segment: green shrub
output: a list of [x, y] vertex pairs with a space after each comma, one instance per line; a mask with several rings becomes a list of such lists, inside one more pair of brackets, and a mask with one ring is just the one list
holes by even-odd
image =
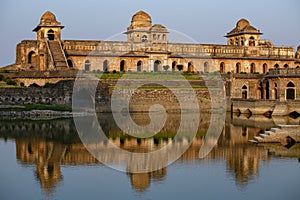
[[6, 84], [9, 85], [16, 85], [17, 84], [16, 81], [13, 80], [9, 78], [7, 79], [6, 80]]
[[49, 88], [51, 85], [52, 84], [48, 82], [44, 84], [46, 85], [42, 86], [45, 88]]
[[6, 70], [2, 70], [3, 73], [9, 73], [9, 70], [5, 69]]

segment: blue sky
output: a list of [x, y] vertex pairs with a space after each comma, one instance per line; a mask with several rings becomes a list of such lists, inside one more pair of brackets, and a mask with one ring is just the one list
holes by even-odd
[[269, 39], [277, 46], [296, 46], [300, 45], [300, 0], [254, 0], [250, 1], [240, 0], [210, 0], [206, 1], [198, 0], [186, 0], [182, 1], [176, 0], [111, 0], [107, 1], [93, 0], [78, 1], [70, 0], [1, 0], [0, 5], [0, 23], [1, 27], [0, 48], [0, 66], [4, 66], [15, 62], [15, 47], [22, 39], [35, 39], [35, 34], [31, 31], [39, 22], [41, 16], [46, 10], [50, 10], [65, 27], [62, 33], [62, 39], [83, 39], [102, 40], [124, 31], [130, 23], [132, 15], [138, 11], [143, 10], [149, 13], [152, 17], [153, 23], [160, 23], [171, 29], [179, 31], [188, 35], [200, 43], [210, 43], [225, 44], [226, 40], [223, 36], [228, 32], [235, 27], [236, 22], [241, 18], [245, 18], [249, 20], [252, 25], [264, 32], [263, 39]]

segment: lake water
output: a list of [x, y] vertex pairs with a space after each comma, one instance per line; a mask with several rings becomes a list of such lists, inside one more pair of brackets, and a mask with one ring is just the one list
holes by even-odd
[[[300, 144], [288, 148], [280, 144], [272, 144], [256, 145], [247, 142], [252, 138], [262, 132], [276, 126], [276, 123], [299, 124], [297, 120], [290, 118], [276, 118], [270, 119], [263, 116], [253, 116], [249, 118], [242, 116], [227, 116], [222, 133], [212, 151], [203, 159], [199, 159], [199, 151], [202, 145], [211, 120], [211, 115], [207, 113], [200, 116], [200, 125], [196, 137], [191, 141], [191, 145], [188, 149], [177, 161], [166, 167], [152, 172], [136, 174], [121, 172], [106, 166], [93, 157], [86, 149], [78, 136], [73, 119], [45, 120], [11, 120], [1, 119], [0, 124], [0, 199], [104, 199], [234, 199], [270, 199], [274, 200], [284, 199], [293, 200], [300, 199]], [[160, 148], [174, 137], [178, 124], [178, 114], [170, 114], [165, 126], [158, 136], [150, 139], [139, 139], [127, 137], [116, 125], [111, 114], [103, 114], [98, 117], [101, 126], [109, 140], [101, 147], [103, 151], [107, 151], [109, 147], [108, 143], [112, 141], [122, 149], [133, 152], [148, 152], [149, 148], [156, 149]], [[132, 117], [138, 124], [149, 123], [148, 114], [133, 114]], [[174, 146], [184, 144], [185, 139], [174, 141]], [[123, 159], [116, 154], [112, 159], [116, 161]]]

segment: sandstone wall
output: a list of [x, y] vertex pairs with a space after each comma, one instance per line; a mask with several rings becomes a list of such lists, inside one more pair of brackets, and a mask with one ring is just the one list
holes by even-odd
[[[149, 89], [140, 89], [136, 90], [131, 97], [128, 97], [128, 91], [133, 90], [130, 85], [145, 83], [138, 80], [127, 81], [127, 80], [120, 84], [125, 88], [115, 88], [116, 80], [102, 80], [98, 85], [97, 92], [95, 96], [96, 108], [97, 112], [111, 112], [111, 98], [113, 91], [118, 95], [119, 100], [123, 100], [130, 99], [129, 109], [133, 112], [147, 112], [152, 105], [157, 104], [163, 105], [167, 111], [171, 111], [178, 112], [182, 106], [181, 104], [180, 106], [177, 98], [172, 91], [173, 89], [183, 100], [183, 102], [190, 100], [189, 92], [182, 86], [180, 81], [173, 81], [172, 86], [170, 89], [160, 87], [156, 89], [151, 88], [151, 83]], [[39, 103], [54, 105], [62, 105], [71, 106], [74, 81], [60, 81], [59, 83], [46, 88], [39, 87], [19, 88], [0, 88], [0, 106], [13, 105], [19, 105]], [[198, 104], [202, 111], [210, 111], [211, 103], [210, 95], [216, 96], [217, 93], [221, 94], [218, 89], [212, 88], [210, 91], [206, 88], [197, 88], [193, 90], [197, 98]], [[221, 107], [226, 103], [222, 98], [215, 101], [216, 104]], [[184, 105], [186, 110], [192, 110], [195, 108], [191, 105]], [[90, 95], [83, 90], [83, 95]], [[202, 81], [194, 84], [204, 84]]]

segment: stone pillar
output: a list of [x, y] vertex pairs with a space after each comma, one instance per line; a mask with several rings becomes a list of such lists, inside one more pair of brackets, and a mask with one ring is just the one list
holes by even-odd
[[149, 72], [152, 71], [154, 71], [154, 63], [153, 59], [150, 59], [149, 62]]
[[[264, 83], [262, 84], [263, 88], [262, 90], [263, 94], [262, 95], [264, 100], [266, 100], [266, 95], [267, 91], [266, 84]], [[270, 97], [270, 92], [269, 95]]]

